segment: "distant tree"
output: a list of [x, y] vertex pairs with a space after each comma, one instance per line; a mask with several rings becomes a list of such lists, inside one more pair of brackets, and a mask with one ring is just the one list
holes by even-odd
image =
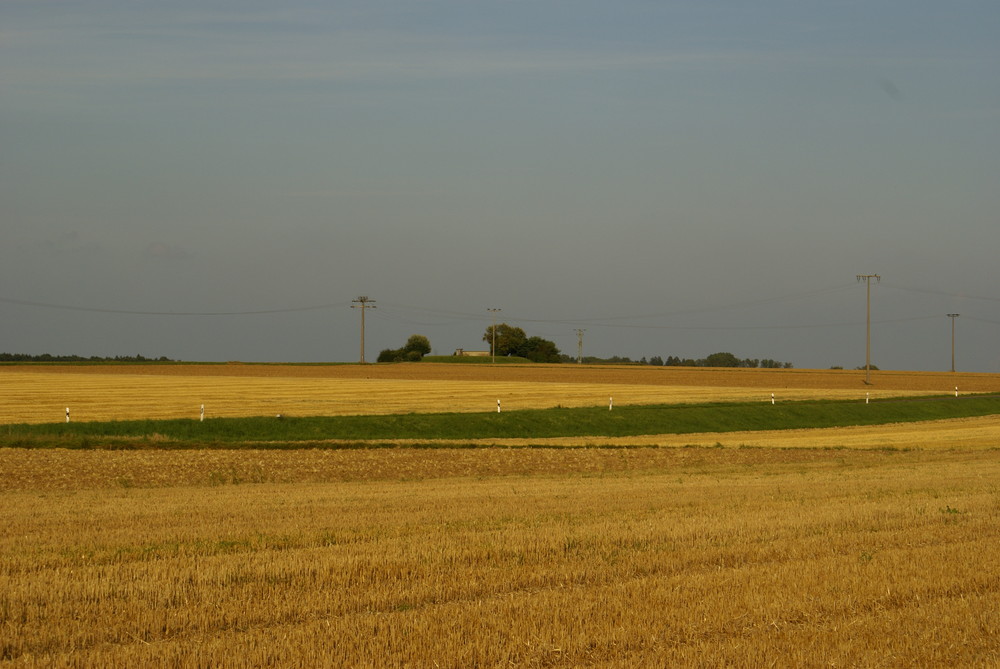
[[704, 366], [709, 367], [740, 367], [740, 361], [734, 354], [727, 352], [712, 353], [704, 359]]
[[91, 356], [87, 358], [76, 355], [54, 355], [47, 353], [37, 355], [23, 354], [0, 353], [0, 362], [83, 362], [87, 361], [94, 362], [122, 362], [126, 363], [147, 362], [171, 362], [169, 358], [162, 356], [156, 359], [147, 358], [142, 355], [106, 357], [100, 356]]
[[[488, 326], [483, 336], [483, 340], [491, 347], [491, 354], [501, 356], [521, 356], [527, 337], [523, 329], [503, 323], [496, 325], [496, 334], [494, 340], [494, 326]], [[492, 351], [495, 340], [496, 351]]]
[[652, 366], [662, 366], [664, 363], [660, 356], [653, 356], [649, 359], [648, 364]]
[[729, 367], [754, 368], [793, 368], [792, 364], [788, 362], [781, 362], [770, 359], [740, 359], [731, 353], [725, 352], [711, 354], [703, 359], [682, 359], [676, 356], [668, 356], [663, 363], [666, 366]]
[[431, 346], [428, 338], [422, 335], [415, 334], [410, 336], [405, 345], [399, 349], [385, 349], [380, 352], [376, 362], [401, 362], [405, 361], [414, 362], [420, 361], [425, 355], [431, 351]]
[[421, 357], [430, 353], [432, 349], [428, 338], [425, 336], [417, 334], [412, 334], [402, 349], [408, 353], [416, 352]]
[[560, 353], [554, 342], [542, 338], [537, 336], [534, 336], [527, 339], [522, 346], [520, 355], [534, 362], [556, 363], [561, 361]]

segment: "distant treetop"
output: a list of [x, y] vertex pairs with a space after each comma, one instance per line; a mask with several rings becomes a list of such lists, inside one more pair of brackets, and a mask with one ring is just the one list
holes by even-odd
[[6, 353], [0, 353], [0, 362], [115, 362], [134, 363], [157, 362], [174, 362], [169, 358], [163, 356], [156, 358], [148, 358], [142, 355], [106, 357], [98, 356], [85, 357], [76, 355], [52, 355], [47, 353], [38, 355]]

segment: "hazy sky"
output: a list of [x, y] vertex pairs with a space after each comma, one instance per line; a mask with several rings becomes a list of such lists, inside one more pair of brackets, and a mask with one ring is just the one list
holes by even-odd
[[164, 356], [184, 360], [349, 361], [359, 356], [360, 316], [350, 300], [367, 294], [378, 308], [367, 312], [367, 359], [417, 333], [428, 335], [437, 354], [476, 348], [496, 306], [500, 318], [575, 354], [580, 327], [586, 355], [703, 357], [717, 351], [792, 362], [797, 367], [859, 366], [865, 362], [865, 287], [856, 274], [881, 274], [872, 288], [872, 362], [884, 369], [950, 369], [951, 312], [959, 312], [956, 366], [965, 371], [1000, 372], [1000, 271], [1000, 5], [995, 0], [533, 1], [204, 1], [0, 0], [0, 352]]

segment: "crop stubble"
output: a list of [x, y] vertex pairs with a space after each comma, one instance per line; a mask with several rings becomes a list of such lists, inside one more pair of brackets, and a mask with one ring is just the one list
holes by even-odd
[[[772, 392], [779, 401], [802, 399], [858, 399], [947, 393], [1000, 391], [1000, 375], [988, 374], [878, 371], [868, 387], [861, 372], [844, 370], [709, 369], [562, 365], [458, 365], [421, 363], [390, 365], [288, 365], [254, 364], [196, 365], [0, 366], [0, 424], [61, 421], [68, 406], [73, 420], [121, 420], [151, 418], [197, 418], [204, 403], [208, 418], [282, 414], [286, 416], [495, 411], [499, 399], [503, 410], [609, 405], [612, 397], [615, 405], [725, 401], [769, 401]], [[532, 439], [533, 445], [713, 445], [855, 447], [994, 447], [1000, 445], [1000, 425], [989, 417], [927, 424], [788, 431], [689, 435], [656, 435], [622, 438]], [[475, 440], [479, 445], [525, 445], [529, 441], [513, 439]]]
[[495, 411], [498, 399], [503, 410], [591, 406], [619, 405], [727, 401], [769, 401], [773, 392], [778, 401], [816, 398], [861, 399], [949, 392], [957, 385], [964, 392], [1000, 391], [1000, 377], [995, 375], [880, 372], [874, 386], [865, 386], [859, 373], [831, 370], [704, 369], [559, 365], [518, 366], [460, 365], [422, 363], [397, 365], [339, 365], [317, 366], [262, 365], [31, 366], [0, 367], [0, 423], [59, 422], [69, 407], [72, 419], [85, 421], [199, 417], [202, 404], [209, 418], [283, 414], [289, 416]]
[[[976, 449], [996, 440], [997, 420], [984, 418], [909, 426], [723, 435], [684, 435], [675, 445], [756, 439], [769, 446], [854, 445], [864, 450], [817, 448], [554, 448], [172, 451], [88, 451], [0, 449], [0, 663], [16, 666], [741, 666], [988, 666], [1000, 662], [998, 598], [1000, 594], [1000, 494], [996, 451]], [[856, 374], [754, 374], [701, 372], [657, 375], [643, 370], [449, 370], [420, 367], [283, 368], [231, 365], [197, 375], [183, 369], [47, 372], [0, 369], [4, 397], [39, 377], [38, 393], [116, 389], [122, 401], [92, 403], [121, 412], [173, 396], [185, 412], [188, 394], [213, 387], [239, 411], [263, 391], [301, 396], [314, 384], [343, 384], [372, 405], [398, 409], [437, 382], [453, 402], [508, 382], [519, 395], [534, 387], [533, 401], [553, 401], [550, 391], [592, 393], [625, 386], [692, 393], [714, 379], [751, 397], [834, 390], [859, 394]], [[941, 375], [876, 377], [877, 392], [946, 392], [955, 377]], [[968, 391], [994, 389], [995, 378], [961, 378]], [[364, 392], [385, 384], [386, 397]], [[975, 444], [961, 435], [979, 429]], [[130, 406], [129, 395], [147, 398]]]
[[[201, 467], [214, 467], [222, 475], [194, 482], [183, 473], [155, 488], [124, 480], [117, 488], [21, 489], [1, 493], [6, 532], [0, 537], [0, 657], [15, 666], [764, 666], [988, 666], [1000, 661], [996, 600], [1000, 592], [1000, 524], [999, 461], [987, 452], [786, 451], [773, 449], [505, 450], [451, 452], [393, 449], [356, 452], [202, 454]], [[258, 463], [263, 473], [280, 460], [303, 458], [302, 469], [285, 482], [232, 483], [232, 457]], [[105, 456], [150, 458], [150, 453], [74, 453], [76, 469], [106, 466]], [[342, 480], [311, 478], [310, 469], [333, 471], [351, 469]]]

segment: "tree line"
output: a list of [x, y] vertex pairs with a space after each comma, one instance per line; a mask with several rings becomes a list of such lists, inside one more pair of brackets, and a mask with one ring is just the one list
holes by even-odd
[[[524, 329], [501, 322], [495, 329], [492, 325], [487, 328], [482, 339], [490, 345], [490, 355], [518, 357], [534, 362], [556, 363], [570, 361], [568, 357], [561, 354], [554, 342], [537, 336], [527, 336]], [[432, 350], [429, 340], [425, 335], [414, 334], [410, 336], [405, 345], [398, 349], [384, 349], [379, 354], [377, 362], [418, 362]]]
[[488, 326], [483, 336], [483, 340], [490, 346], [491, 355], [521, 357], [536, 362], [556, 363], [566, 361], [567, 357], [562, 355], [554, 342], [538, 336], [528, 337], [523, 329], [506, 323], [502, 323], [495, 326]]
[[[561, 353], [555, 343], [538, 336], [528, 336], [522, 328], [501, 323], [495, 326], [491, 325], [486, 328], [482, 338], [489, 346], [491, 355], [523, 358], [533, 362], [554, 363], [567, 363], [576, 362], [575, 358]], [[585, 357], [580, 361], [587, 364], [626, 364], [675, 367], [707, 367], [793, 369], [792, 363], [772, 359], [740, 358], [729, 352], [717, 352], [700, 359], [684, 358], [669, 356], [665, 359], [659, 356], [637, 360], [622, 356], [613, 356], [609, 358]], [[431, 352], [431, 344], [426, 336], [415, 334], [410, 336], [406, 343], [400, 349], [385, 349], [380, 352], [376, 362], [417, 362]]]
[[634, 360], [628, 357], [614, 356], [607, 358], [584, 357], [582, 362], [593, 364], [635, 364], [657, 366], [690, 367], [768, 368], [773, 369], [788, 369], [793, 368], [792, 362], [783, 362], [767, 358], [763, 359], [749, 358], [742, 359], [729, 352], [717, 352], [700, 359], [684, 358], [669, 356], [665, 359], [659, 356], [654, 356], [648, 359], [644, 356], [639, 360]]
[[164, 356], [157, 358], [148, 358], [142, 355], [106, 357], [102, 356], [93, 356], [87, 357], [75, 355], [52, 355], [47, 353], [38, 355], [5, 353], [0, 353], [0, 362], [120, 362], [129, 363], [152, 362], [172, 362], [172, 360]]

